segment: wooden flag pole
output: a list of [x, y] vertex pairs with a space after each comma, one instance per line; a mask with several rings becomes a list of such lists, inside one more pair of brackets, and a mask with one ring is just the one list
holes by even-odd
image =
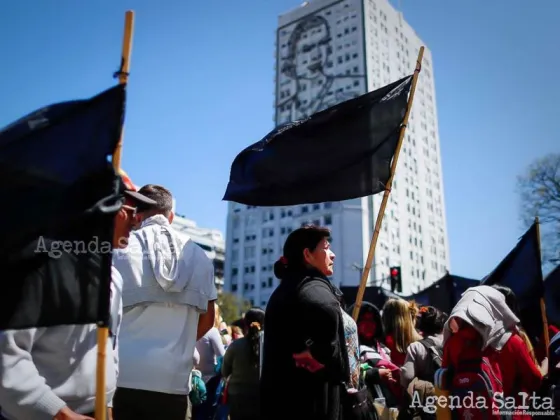
[[363, 269], [362, 276], [353, 311], [353, 318], [357, 321], [367, 283], [367, 279], [371, 270], [374, 255], [377, 242], [380, 232], [384, 214], [388, 201], [395, 173], [399, 155], [402, 145], [409, 117], [412, 107], [414, 96], [419, 74], [421, 70], [421, 66], [425, 47], [421, 46], [419, 51], [415, 70], [413, 75], [407, 108], [403, 120], [395, 153], [391, 166], [391, 172], [390, 177], [386, 185], [379, 212], [377, 216], [374, 230], [367, 257], [366, 263]]
[[[546, 357], [549, 358], [549, 348], [550, 340], [548, 328], [548, 321], [547, 317], [545, 300], [543, 295], [540, 299], [540, 303], [541, 315], [543, 323], [543, 336], [546, 354]], [[536, 216], [535, 221], [538, 240], [539, 256], [539, 260], [542, 265], [541, 245], [540, 238], [540, 227], [539, 218]]]
[[[98, 349], [97, 358], [95, 412], [95, 418], [98, 420], [106, 420], [107, 416], [106, 385], [106, 351], [109, 332], [109, 325], [100, 325], [97, 330], [97, 345]], [[119, 84], [126, 84], [128, 80], [128, 76], [130, 65], [130, 61], [134, 24], [134, 11], [127, 11], [125, 15], [125, 26], [122, 50], [121, 66], [118, 73]], [[122, 143], [124, 128], [121, 128], [121, 136], [114, 152], [112, 161], [114, 169], [118, 172], [120, 169]]]
[[[132, 48], [132, 44], [134, 25], [134, 11], [128, 10], [125, 15], [125, 28], [122, 49], [121, 67], [118, 73], [119, 83], [124, 84], [128, 83], [128, 78], [130, 66], [130, 60]], [[120, 169], [122, 145], [124, 128], [122, 128], [121, 137], [118, 143], [113, 156], [113, 165], [116, 171]]]

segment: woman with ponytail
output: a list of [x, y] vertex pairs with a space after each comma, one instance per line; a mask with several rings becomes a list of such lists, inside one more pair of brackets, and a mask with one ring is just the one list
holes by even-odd
[[260, 412], [259, 402], [260, 398], [259, 391], [260, 351], [261, 336], [263, 332], [265, 313], [261, 308], [252, 308], [246, 313], [243, 321], [244, 327], [244, 337], [232, 342], [225, 354], [222, 366], [222, 374], [224, 378], [228, 378], [228, 388], [227, 395], [230, 420], [258, 420]]
[[355, 323], [342, 308], [337, 290], [328, 278], [333, 275], [335, 256], [330, 246], [330, 230], [316, 226], [305, 226], [290, 232], [283, 246], [283, 254], [274, 265], [274, 272], [280, 283], [269, 299], [266, 311], [266, 332], [264, 336], [261, 382], [261, 418], [268, 420], [304, 419], [323, 420], [341, 420], [344, 415], [344, 401], [349, 400], [347, 387], [357, 389], [360, 385], [360, 371], [357, 328]]

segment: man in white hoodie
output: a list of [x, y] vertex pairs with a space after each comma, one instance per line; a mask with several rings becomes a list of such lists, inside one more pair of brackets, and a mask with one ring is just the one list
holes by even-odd
[[[79, 420], [93, 420], [96, 388], [97, 336], [95, 323], [84, 325], [65, 325], [50, 327], [0, 331], [0, 405], [3, 417], [9, 420]], [[115, 390], [118, 371], [118, 350], [115, 345], [122, 313], [122, 305], [120, 293], [122, 281], [117, 271], [113, 267], [111, 290], [111, 330], [115, 339], [108, 341], [106, 351], [106, 398], [110, 407]], [[137, 214], [138, 206], [145, 208], [156, 203], [135, 191], [135, 187], [126, 176], [121, 176], [125, 186], [124, 203], [115, 218], [113, 241], [113, 248], [125, 246]], [[40, 269], [44, 270], [56, 270], [54, 258], [50, 257]], [[65, 254], [61, 254], [61, 258], [66, 258]]]
[[153, 209], [142, 214], [142, 224], [131, 236], [128, 247], [114, 256], [114, 265], [123, 277], [123, 299], [124, 315], [119, 337], [120, 367], [118, 386], [114, 401], [114, 412], [116, 420], [145, 419], [185, 420], [188, 404], [188, 394], [191, 388], [190, 378], [196, 341], [212, 327], [214, 319], [214, 301], [218, 298], [214, 282], [213, 264], [202, 249], [187, 236], [177, 232], [170, 226], [173, 219], [173, 202], [171, 193], [161, 186], [146, 185], [139, 192], [158, 203]]

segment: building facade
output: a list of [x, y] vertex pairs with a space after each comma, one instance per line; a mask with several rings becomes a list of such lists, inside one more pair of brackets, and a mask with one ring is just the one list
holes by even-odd
[[[414, 71], [417, 55], [422, 42], [400, 13], [386, 0], [313, 0], [279, 17], [276, 45], [276, 91], [274, 121], [276, 125], [300, 119], [344, 101], [381, 87], [410, 74]], [[389, 277], [390, 267], [401, 267], [404, 294], [413, 293], [428, 286], [450, 270], [439, 138], [431, 51], [426, 48], [411, 115], [377, 246], [368, 284], [382, 285]], [[276, 284], [272, 271], [273, 264], [282, 253], [282, 247], [288, 233], [304, 224], [313, 223], [328, 226], [332, 232], [332, 249], [337, 254], [333, 282], [339, 286], [357, 286], [366, 259], [382, 194], [374, 196], [340, 202], [273, 208], [255, 208], [229, 202], [227, 229], [226, 288], [257, 305], [265, 305]]]
[[192, 240], [202, 248], [213, 262], [215, 278], [215, 284], [219, 292], [223, 289], [224, 281], [225, 247], [225, 240], [222, 233], [218, 230], [214, 229], [201, 228], [193, 221], [181, 215], [175, 214], [172, 224], [172, 227], [180, 233], [188, 235]]

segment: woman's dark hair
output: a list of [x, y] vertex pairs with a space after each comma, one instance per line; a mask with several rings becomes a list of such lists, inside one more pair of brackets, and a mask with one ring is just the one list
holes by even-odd
[[259, 365], [260, 359], [260, 332], [264, 327], [265, 311], [259, 308], [255, 307], [246, 312], [244, 319], [245, 328], [248, 332], [246, 337], [249, 341], [251, 345], [251, 354], [252, 360], [256, 367], [260, 366]]
[[424, 337], [440, 334], [442, 333], [445, 323], [448, 318], [447, 314], [434, 307], [430, 306], [425, 306], [421, 308], [417, 318], [417, 323], [416, 325], [417, 329], [423, 333]]
[[519, 318], [519, 308], [516, 296], [514, 292], [508, 287], [500, 285], [492, 285], [493, 288], [498, 291], [504, 295], [506, 303], [510, 310]]
[[239, 318], [231, 323], [231, 326], [235, 326], [241, 328], [243, 330], [245, 326], [244, 320], [243, 318]]
[[303, 253], [306, 248], [313, 252], [322, 240], [330, 238], [330, 230], [326, 228], [312, 225], [308, 225], [295, 230], [288, 235], [283, 248], [283, 255], [274, 265], [274, 273], [277, 278], [281, 280], [285, 279], [290, 273], [304, 270], [306, 266]]

